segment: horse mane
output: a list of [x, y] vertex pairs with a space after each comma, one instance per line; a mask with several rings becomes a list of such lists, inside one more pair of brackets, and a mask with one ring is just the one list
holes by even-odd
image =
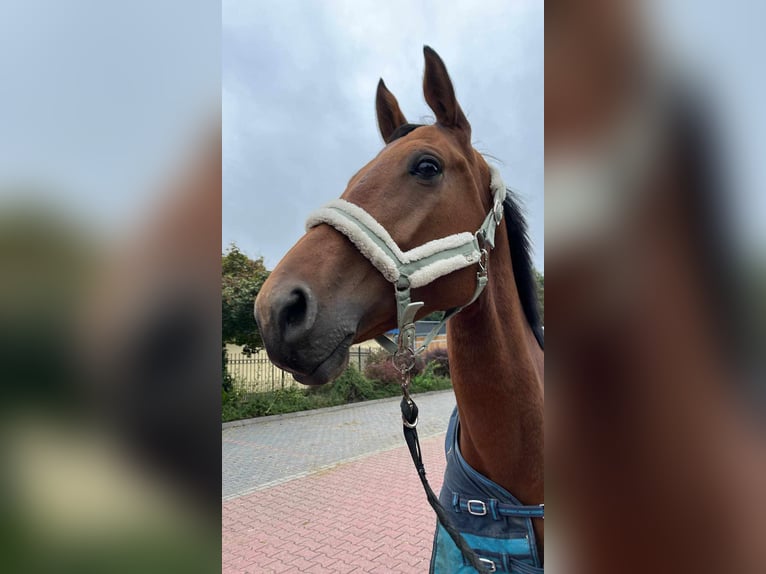
[[503, 203], [505, 223], [509, 241], [513, 273], [516, 286], [524, 314], [540, 347], [544, 349], [544, 337], [536, 293], [536, 279], [531, 257], [531, 243], [529, 238], [528, 227], [518, 200], [513, 192], [507, 188], [506, 198]]
[[[536, 293], [536, 282], [531, 257], [531, 244], [528, 232], [528, 227], [517, 197], [511, 190], [507, 189], [506, 197], [503, 204], [504, 210], [504, 218], [509, 240], [513, 273], [517, 289], [524, 314], [531, 328], [540, 347], [544, 349], [544, 337]], [[385, 142], [388, 144], [407, 135], [425, 124], [415, 124], [407, 123], [398, 127]]]
[[386, 144], [389, 144], [394, 141], [398, 139], [407, 135], [414, 130], [425, 125], [426, 124], [415, 124], [407, 123], [400, 126], [394, 130], [391, 134], [385, 141]]

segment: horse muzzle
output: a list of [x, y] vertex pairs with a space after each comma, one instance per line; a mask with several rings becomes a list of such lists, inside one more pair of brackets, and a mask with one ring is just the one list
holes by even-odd
[[268, 356], [274, 364], [292, 373], [299, 382], [309, 385], [320, 385], [328, 382], [338, 376], [348, 363], [348, 350], [355, 336], [357, 322], [348, 317], [349, 313], [324, 310], [321, 314], [319, 300], [308, 284], [301, 282], [280, 282], [270, 286], [267, 280], [255, 301], [255, 316]]

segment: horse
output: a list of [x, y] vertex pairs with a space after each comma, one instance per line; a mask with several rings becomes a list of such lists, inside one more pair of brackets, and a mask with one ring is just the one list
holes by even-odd
[[[391, 294], [401, 295], [403, 268], [392, 269], [388, 260], [375, 251], [375, 244], [386, 244], [401, 261], [426, 257], [439, 249], [479, 243], [479, 252], [444, 257], [418, 274], [411, 273], [412, 298], [418, 302], [414, 319], [442, 310], [459, 310], [447, 323], [448, 354], [459, 422], [456, 444], [466, 464], [526, 505], [544, 505], [544, 353], [526, 225], [518, 201], [503, 187], [497, 172], [471, 144], [471, 126], [458, 102], [445, 65], [436, 52], [426, 46], [423, 93], [436, 121], [432, 125], [410, 124], [381, 78], [377, 86], [376, 109], [378, 127], [385, 144], [379, 154], [352, 176], [340, 199], [327, 206], [341, 214], [321, 210], [310, 219], [308, 229], [274, 269], [255, 300], [255, 317], [271, 360], [306, 385], [322, 385], [334, 379], [347, 367], [349, 345], [377, 337], [400, 324], [402, 308]], [[533, 557], [529, 572], [543, 569], [544, 519], [533, 518], [527, 535]], [[358, 233], [337, 218], [353, 217], [377, 231]], [[482, 507], [468, 503], [468, 514], [481, 514]], [[475, 231], [479, 229], [491, 229], [492, 239]], [[492, 570], [504, 564], [483, 560]], [[443, 489], [441, 502], [451, 505]], [[516, 566], [505, 564], [507, 571], [517, 571]]]
[[[547, 282], [548, 321], [555, 322], [556, 395], [549, 420], [549, 477], [554, 476], [560, 529], [566, 545], [557, 544], [557, 561], [567, 562], [566, 572], [766, 572], [766, 494], [766, 445], [740, 380], [739, 363], [729, 352], [740, 346], [743, 330], [732, 309], [738, 297], [728, 284], [732, 276], [730, 250], [726, 246], [721, 183], [715, 146], [719, 141], [695, 94], [678, 82], [679, 74], [661, 70], [668, 63], [653, 61], [636, 26], [638, 3], [580, 3], [575, 11], [555, 3], [546, 14], [546, 96], [545, 111]], [[560, 557], [562, 545], [577, 551]], [[555, 219], [559, 204], [567, 208]], [[604, 183], [597, 193], [593, 182]]]

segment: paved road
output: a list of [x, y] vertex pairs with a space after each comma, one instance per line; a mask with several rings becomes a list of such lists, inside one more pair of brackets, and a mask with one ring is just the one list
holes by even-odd
[[[266, 419], [244, 426], [223, 429], [223, 485], [222, 572], [226, 574], [291, 572], [313, 574], [333, 573], [414, 574], [427, 572], [435, 521], [402, 438], [398, 399], [389, 399], [312, 413], [307, 416]], [[420, 409], [421, 446], [431, 485], [438, 493], [445, 464], [443, 451], [444, 431], [455, 403], [453, 394], [449, 391], [415, 397]]]
[[[257, 419], [248, 425], [224, 428], [222, 434], [222, 498], [226, 500], [336, 465], [340, 462], [403, 445], [399, 404], [400, 398], [391, 398], [299, 414], [307, 416], [289, 415]], [[444, 433], [455, 402], [452, 390], [414, 396], [420, 411], [419, 433], [422, 438]]]

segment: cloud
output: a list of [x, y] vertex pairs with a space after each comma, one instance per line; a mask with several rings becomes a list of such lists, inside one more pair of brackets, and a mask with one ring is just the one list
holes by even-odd
[[423, 44], [431, 45], [445, 60], [462, 105], [472, 123], [475, 148], [499, 159], [505, 182], [519, 191], [526, 208], [538, 267], [543, 269], [543, 7], [541, 2], [489, 2], [479, 10], [473, 2], [454, 2], [448, 8], [438, 2], [350, 2], [282, 3], [225, 2], [223, 12], [222, 56], [224, 161], [223, 246], [233, 241], [252, 256], [263, 255], [272, 268], [303, 233], [303, 221], [313, 209], [342, 193], [350, 176], [382, 149], [374, 112], [374, 93], [379, 76], [384, 78], [410, 120], [418, 121], [431, 114], [422, 97]]

